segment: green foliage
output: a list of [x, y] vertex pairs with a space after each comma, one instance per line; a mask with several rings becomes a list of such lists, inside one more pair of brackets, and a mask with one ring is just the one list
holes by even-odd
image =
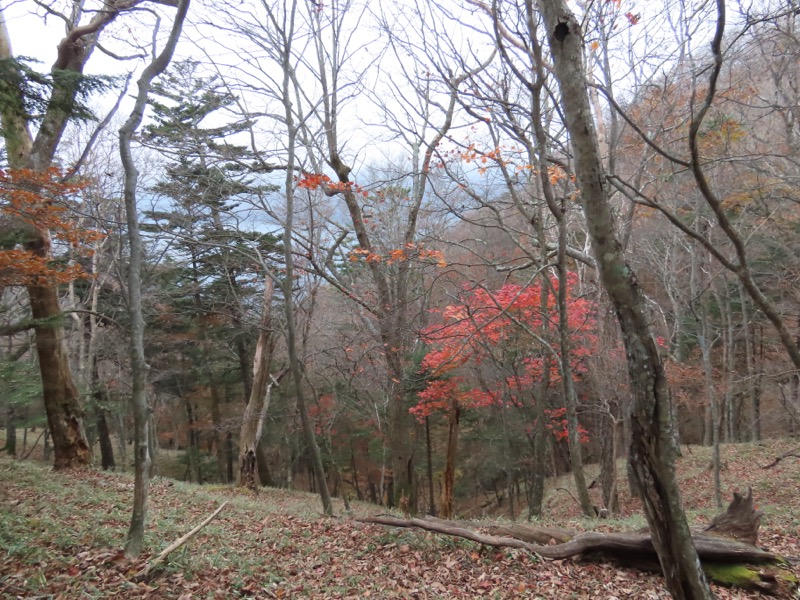
[[120, 76], [90, 76], [70, 70], [55, 70], [49, 73], [38, 72], [33, 66], [40, 61], [27, 57], [0, 59], [0, 102], [5, 110], [29, 122], [39, 122], [48, 110], [67, 113], [71, 119], [79, 121], [95, 120], [96, 116], [88, 105], [88, 100], [95, 94], [109, 91], [119, 84]]
[[[24, 361], [0, 361], [0, 389], [3, 393], [0, 397], [5, 404], [18, 408], [27, 406], [35, 400], [41, 397], [42, 391], [41, 379], [38, 375], [37, 365]], [[35, 425], [39, 422], [28, 425]]]

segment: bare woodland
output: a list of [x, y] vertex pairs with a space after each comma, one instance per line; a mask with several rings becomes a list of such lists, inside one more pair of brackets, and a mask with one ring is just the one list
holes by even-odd
[[[797, 175], [800, 158], [800, 8], [793, 2], [668, 1], [657, 7], [629, 0], [588, 1], [306, 2], [191, 3], [187, 0], [109, 0], [103, 3], [23, 2], [0, 4], [0, 335], [0, 408], [8, 454], [22, 457], [17, 435], [43, 438], [55, 469], [134, 467], [137, 482], [127, 554], [142, 553], [149, 479], [157, 473], [194, 482], [304, 489], [319, 494], [323, 513], [334, 515], [334, 498], [365, 501], [406, 514], [368, 518], [365, 522], [433, 531], [557, 559], [579, 555], [660, 571], [673, 598], [711, 598], [710, 580], [781, 596], [797, 585], [786, 558], [758, 548], [759, 513], [743, 490], [704, 532], [689, 528], [674, 465], [683, 445], [713, 447], [708, 493], [722, 512], [723, 445], [800, 434], [800, 306], [797, 295], [800, 218]], [[545, 517], [545, 482], [564, 473], [572, 476], [575, 503], [586, 518], [617, 515], [623, 477], [639, 499], [649, 532], [585, 535], [497, 524], [486, 532], [451, 519], [491, 513], [515, 520]], [[50, 23], [46, 65], [14, 51], [25, 23]], [[731, 582], [720, 563], [747, 565], [748, 577]]]

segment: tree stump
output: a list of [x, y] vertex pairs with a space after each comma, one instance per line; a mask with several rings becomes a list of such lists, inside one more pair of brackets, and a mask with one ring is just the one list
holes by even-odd
[[720, 535], [727, 538], [732, 538], [756, 546], [760, 521], [763, 512], [757, 510], [753, 502], [752, 489], [748, 488], [746, 497], [734, 491], [734, 498], [728, 507], [726, 511], [715, 517], [712, 522], [703, 530], [710, 533]]

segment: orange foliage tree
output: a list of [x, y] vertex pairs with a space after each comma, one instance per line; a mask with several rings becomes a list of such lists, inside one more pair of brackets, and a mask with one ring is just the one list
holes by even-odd
[[[78, 259], [91, 255], [91, 244], [103, 237], [100, 232], [80, 227], [69, 213], [69, 206], [86, 186], [86, 182], [65, 182], [62, 171], [56, 167], [41, 171], [26, 169], [0, 170], [0, 286], [28, 286], [46, 282], [56, 285], [87, 276]], [[49, 231], [49, 236], [45, 239], [50, 248], [32, 247], [24, 232], [37, 229]], [[53, 256], [53, 248], [64, 247], [64, 256]], [[6, 227], [1, 224], [13, 224], [13, 234], [6, 233]]]

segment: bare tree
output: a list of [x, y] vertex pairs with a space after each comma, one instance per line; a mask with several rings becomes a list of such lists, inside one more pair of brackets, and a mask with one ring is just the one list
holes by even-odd
[[139, 225], [137, 201], [137, 184], [139, 173], [134, 163], [131, 151], [132, 138], [142, 121], [147, 104], [149, 91], [154, 79], [167, 69], [178, 43], [191, 0], [179, 0], [170, 33], [163, 49], [158, 55], [154, 55], [137, 82], [138, 90], [133, 110], [119, 132], [120, 156], [125, 171], [124, 194], [130, 255], [128, 267], [128, 306], [131, 320], [130, 349], [132, 387], [131, 399], [135, 423], [135, 475], [133, 512], [125, 548], [126, 556], [137, 557], [142, 551], [149, 485], [150, 455], [150, 436], [156, 434], [150, 431], [150, 410], [146, 395], [147, 365], [145, 361], [144, 342], [144, 320], [142, 311], [141, 274], [143, 251]]
[[700, 565], [682, 505], [674, 468], [675, 444], [672, 432], [672, 411], [665, 371], [647, 320], [643, 296], [635, 276], [625, 261], [610, 206], [608, 190], [588, 93], [580, 23], [563, 0], [541, 0], [540, 5], [550, 48], [554, 59], [554, 74], [559, 84], [566, 125], [570, 133], [578, 183], [600, 278], [614, 306], [621, 327], [626, 349], [634, 403], [632, 410], [632, 435], [629, 458], [630, 471], [643, 506], [668, 589], [675, 599], [704, 599], [713, 597]]

